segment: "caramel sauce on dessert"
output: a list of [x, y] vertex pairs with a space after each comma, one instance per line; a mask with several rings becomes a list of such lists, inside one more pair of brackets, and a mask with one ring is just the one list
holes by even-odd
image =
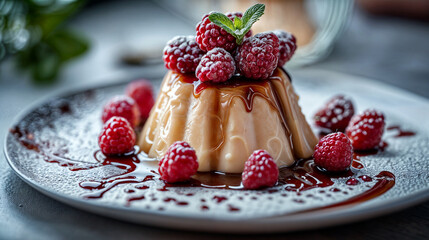
[[244, 163], [253, 151], [259, 149], [264, 149], [269, 152], [278, 166], [290, 166], [298, 159], [308, 158], [312, 156], [314, 147], [318, 141], [307, 122], [298, 103], [299, 98], [292, 86], [288, 75], [282, 68], [277, 68], [271, 77], [265, 80], [253, 80], [238, 76], [233, 77], [224, 83], [201, 82], [195, 76], [188, 74], [182, 74], [172, 71], [168, 72], [164, 79], [160, 93], [151, 114], [142, 131], [138, 144], [144, 152], [148, 153], [149, 157], [158, 158], [163, 156], [169, 146], [176, 141], [187, 141], [196, 151], [199, 163], [199, 171], [203, 172], [216, 171], [231, 173], [241, 173], [244, 167]]

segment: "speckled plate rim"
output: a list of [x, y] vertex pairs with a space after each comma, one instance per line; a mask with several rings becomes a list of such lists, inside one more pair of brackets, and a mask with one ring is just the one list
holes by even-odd
[[[7, 162], [14, 172], [25, 182], [38, 191], [52, 198], [76, 208], [101, 215], [135, 223], [150, 225], [161, 227], [199, 231], [239, 233], [256, 233], [281, 232], [313, 229], [330, 226], [349, 223], [374, 217], [404, 209], [422, 202], [429, 199], [429, 187], [399, 198], [377, 202], [372, 200], [359, 204], [288, 215], [281, 215], [269, 217], [234, 220], [225, 218], [199, 217], [187, 214], [173, 215], [166, 212], [161, 212], [153, 210], [139, 209], [138, 210], [120, 206], [113, 206], [106, 204], [102, 204], [70, 196], [56, 192], [36, 182], [19, 170], [10, 156], [7, 148], [11, 133], [8, 131], [5, 137], [4, 152]], [[125, 84], [123, 81], [117, 81], [101, 84], [97, 84], [54, 93], [30, 105], [15, 117], [8, 129], [20, 122], [26, 115], [33, 111], [40, 105], [55, 97], [64, 97], [88, 90], [112, 87]], [[429, 105], [429, 103], [426, 99], [395, 87], [360, 77], [339, 73], [335, 73], [322, 70], [316, 70], [323, 72], [353, 79], [357, 79], [364, 84], [369, 83], [378, 85], [385, 91], [392, 92], [396, 95], [402, 95], [420, 102], [424, 101], [423, 105]]]

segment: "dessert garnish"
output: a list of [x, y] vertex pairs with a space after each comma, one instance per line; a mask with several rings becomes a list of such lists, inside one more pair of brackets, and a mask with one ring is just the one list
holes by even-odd
[[196, 154], [194, 149], [187, 143], [183, 141], [178, 141], [171, 145], [166, 152], [159, 162], [159, 166], [158, 170], [160, 175], [162, 179], [169, 183], [182, 182], [189, 180], [197, 171], [198, 167], [198, 163]]
[[350, 139], [355, 150], [370, 150], [376, 148], [380, 145], [382, 137], [384, 130], [385, 122], [383, 113], [379, 111], [373, 109], [369, 109], [360, 114], [353, 117], [350, 122], [346, 130], [346, 134]]
[[350, 140], [345, 134], [341, 132], [333, 133], [323, 137], [316, 146], [313, 156], [315, 164], [324, 170], [335, 172], [348, 170], [352, 162], [353, 158], [353, 148]]
[[[169, 41], [164, 49], [163, 59], [167, 68], [171, 70], [165, 76], [158, 99], [151, 114], [140, 135], [138, 145], [149, 157], [162, 158], [166, 153], [170, 145], [177, 141], [186, 141], [195, 148], [199, 164], [199, 172], [218, 171], [230, 173], [242, 173], [247, 159], [256, 149], [263, 149], [270, 153], [278, 167], [289, 166], [299, 159], [311, 157], [317, 139], [305, 119], [299, 106], [295, 91], [291, 85], [289, 76], [285, 70], [279, 66], [279, 58], [282, 58], [282, 65], [290, 59], [296, 48], [296, 40], [291, 34], [281, 31], [259, 33], [252, 37], [251, 27], [264, 13], [265, 5], [257, 4], [248, 9], [244, 14], [237, 12], [224, 14], [216, 12], [212, 12], [204, 16], [196, 29], [196, 36], [178, 36]], [[271, 126], [264, 130], [264, 124]], [[256, 120], [266, 118], [266, 121]]]
[[244, 170], [242, 174], [242, 183], [246, 189], [258, 189], [264, 187], [271, 187], [275, 185], [277, 181], [279, 173], [278, 167], [271, 156], [264, 150], [255, 150], [251, 155], [245, 164]]
[[245, 39], [242, 45], [238, 48], [236, 57], [237, 65], [239, 72], [244, 76], [248, 78], [255, 79], [265, 79], [271, 76], [277, 67], [279, 58], [279, 40], [277, 36], [272, 32], [268, 32], [266, 33], [259, 33], [252, 37]]
[[104, 107], [102, 114], [102, 120], [105, 124], [111, 117], [116, 116], [125, 118], [131, 125], [133, 127], [137, 126], [140, 122], [140, 112], [137, 104], [133, 98], [126, 96], [121, 95], [113, 97]]
[[232, 77], [235, 72], [236, 68], [234, 60], [231, 54], [222, 48], [214, 48], [205, 54], [202, 58], [196, 70], [196, 75], [200, 81], [205, 82], [209, 81], [214, 82], [222, 82], [226, 81]]
[[237, 46], [241, 44], [245, 37], [251, 37], [251, 27], [263, 14], [266, 6], [262, 4], [256, 4], [248, 9], [244, 14], [237, 12], [224, 14], [216, 12], [212, 12], [204, 16], [201, 21], [197, 25], [197, 33], [196, 40], [199, 46], [202, 50], [207, 52], [214, 48], [219, 47], [225, 49], [226, 51], [233, 52]]
[[315, 124], [319, 127], [323, 128], [323, 131], [332, 132], [341, 131], [339, 132], [344, 132], [354, 114], [354, 107], [352, 102], [349, 98], [342, 95], [336, 95], [327, 102], [322, 109], [321, 109], [314, 115]]
[[223, 28], [220, 32], [223, 36], [223, 30], [232, 35], [237, 45], [241, 45], [246, 35], [250, 30], [253, 24], [264, 14], [265, 6], [264, 4], [255, 4], [246, 10], [246, 11], [241, 18], [238, 13], [230, 14], [230, 17], [218, 12], [212, 12], [208, 15], [204, 16], [202, 21], [197, 25], [197, 41], [200, 45], [201, 49], [206, 51], [211, 49], [215, 47], [221, 47], [226, 46], [225, 50], [229, 51], [234, 50], [235, 45], [227, 41], [232, 39], [228, 37], [224, 44], [221, 40], [223, 39], [218, 37], [218, 32], [212, 30], [219, 28], [212, 27], [212, 23], [216, 24], [217, 26]]
[[152, 108], [154, 104], [153, 90], [152, 87], [151, 83], [147, 80], [143, 79], [139, 79], [132, 82], [128, 84], [125, 91], [126, 95], [134, 99], [136, 102], [140, 111], [141, 121], [145, 121], [149, 116], [149, 113]]
[[190, 73], [195, 71], [204, 53], [198, 46], [195, 40], [195, 36], [176, 36], [168, 42], [163, 51], [163, 58], [166, 68], [182, 73]]
[[285, 63], [289, 61], [293, 55], [297, 47], [296, 42], [296, 38], [290, 33], [280, 30], [277, 30], [273, 31], [279, 39], [279, 48], [280, 54], [278, 62], [278, 67], [285, 65]]
[[104, 125], [101, 133], [98, 140], [100, 148], [103, 154], [108, 155], [123, 155], [134, 151], [134, 147], [136, 142], [136, 136], [134, 130], [126, 119], [122, 117], [111, 117]]

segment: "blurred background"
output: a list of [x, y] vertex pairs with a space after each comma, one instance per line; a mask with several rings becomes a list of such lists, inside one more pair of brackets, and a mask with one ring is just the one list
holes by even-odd
[[[216, 1], [202, 0], [164, 0], [154, 1], [120, 0], [0, 0], [0, 85], [2, 89], [29, 88], [44, 92], [65, 86], [77, 85], [113, 79], [139, 77], [161, 77], [165, 71], [162, 65], [161, 53], [166, 41], [177, 35], [195, 35], [195, 25], [205, 13], [214, 10], [225, 12], [230, 11], [243, 11], [257, 0]], [[284, 0], [266, 0], [266, 14], [253, 28], [254, 33], [274, 29], [284, 29], [296, 35], [299, 47], [291, 62], [286, 65], [290, 69], [320, 68], [363, 76], [389, 83], [428, 97], [429, 49], [427, 42], [429, 35], [429, 0], [404, 1], [400, 0]]]

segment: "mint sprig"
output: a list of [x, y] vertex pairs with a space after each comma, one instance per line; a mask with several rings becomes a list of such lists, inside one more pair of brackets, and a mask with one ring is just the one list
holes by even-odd
[[225, 15], [221, 13], [215, 12], [209, 15], [209, 20], [218, 26], [222, 28], [236, 38], [236, 44], [241, 45], [247, 32], [251, 29], [252, 25], [264, 14], [265, 6], [264, 4], [256, 4], [251, 7], [247, 9], [242, 18], [235, 17], [233, 21]]

